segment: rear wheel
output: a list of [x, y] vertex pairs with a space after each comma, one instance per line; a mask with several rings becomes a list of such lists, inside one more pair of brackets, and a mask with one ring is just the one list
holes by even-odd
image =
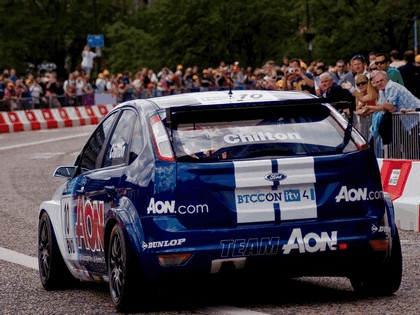
[[123, 231], [119, 225], [115, 225], [111, 231], [108, 252], [109, 285], [111, 297], [115, 307], [120, 312], [128, 312], [132, 310], [135, 305], [134, 302], [136, 298], [135, 293], [137, 293], [137, 297], [145, 297], [140, 293], [146, 284], [140, 279], [135, 261], [126, 241]]
[[64, 262], [63, 258], [59, 250], [54, 231], [48, 214], [45, 211], [41, 216], [38, 226], [38, 263], [40, 279], [42, 284], [45, 289], [50, 290], [67, 288], [76, 283], [76, 279], [72, 276]]
[[375, 295], [384, 296], [393, 294], [399, 289], [402, 277], [402, 257], [400, 239], [397, 229], [396, 233], [392, 241], [391, 255], [380, 265], [369, 271], [371, 272], [362, 271], [358, 274], [350, 278], [351, 284], [354, 290], [361, 295]]

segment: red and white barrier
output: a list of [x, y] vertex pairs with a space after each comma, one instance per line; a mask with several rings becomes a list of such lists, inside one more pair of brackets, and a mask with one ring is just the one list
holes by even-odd
[[50, 109], [41, 109], [25, 110], [10, 112], [0, 112], [0, 133], [7, 133], [23, 131], [58, 128], [97, 124], [110, 110], [116, 106], [115, 104], [108, 104], [106, 105], [78, 106], [76, 107], [66, 107]]
[[402, 229], [420, 232], [420, 160], [378, 159], [378, 163], [381, 171], [381, 175], [384, 191], [388, 192], [393, 200], [397, 226]]

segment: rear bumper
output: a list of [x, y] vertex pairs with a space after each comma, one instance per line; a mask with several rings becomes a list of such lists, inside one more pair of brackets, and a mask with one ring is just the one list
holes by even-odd
[[[194, 230], [176, 229], [173, 224], [171, 229], [165, 228], [172, 225], [167, 220], [163, 223], [154, 219], [155, 231], [146, 231], [145, 235], [159, 235], [159, 239], [150, 237], [154, 241], [147, 242], [139, 256], [147, 274], [152, 277], [174, 273], [221, 273], [241, 270], [254, 273], [276, 273], [288, 276], [309, 276], [313, 275], [348, 276], [357, 270], [380, 263], [387, 257], [388, 250], [376, 251], [368, 243], [372, 240], [390, 239], [389, 227], [380, 226], [379, 218], [359, 218], [346, 220], [322, 222], [312, 220], [265, 225], [244, 225], [233, 228], [217, 229], [198, 229]], [[172, 257], [186, 253], [190, 255], [189, 259], [181, 264], [162, 264], [162, 257]]]

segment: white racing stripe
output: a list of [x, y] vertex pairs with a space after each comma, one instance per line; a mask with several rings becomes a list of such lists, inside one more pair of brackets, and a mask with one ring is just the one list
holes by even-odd
[[[314, 184], [316, 180], [314, 166], [314, 159], [311, 157], [303, 157], [299, 158], [293, 158], [277, 159], [275, 162], [270, 160], [244, 161], [234, 162], [235, 182], [235, 200], [238, 223], [270, 222], [279, 221], [316, 218], [317, 214], [316, 200]], [[267, 180], [266, 176], [274, 172], [278, 174], [284, 176], [278, 186], [274, 186], [274, 181]]]
[[17, 264], [37, 270], [38, 270], [38, 259], [34, 257], [22, 254], [18, 252], [14, 251], [4, 248], [0, 247], [0, 260], [2, 260], [10, 262]]
[[39, 141], [32, 142], [14, 145], [2, 147], [0, 147], [0, 151], [2, 151], [12, 149], [26, 147], [41, 144], [58, 141], [66, 140], [80, 137], [84, 137], [89, 135], [92, 133], [81, 133], [83, 134], [78, 134], [71, 136], [60, 137], [56, 138]]

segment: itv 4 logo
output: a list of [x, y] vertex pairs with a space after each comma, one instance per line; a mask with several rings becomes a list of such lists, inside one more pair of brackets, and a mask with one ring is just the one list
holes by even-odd
[[303, 200], [315, 200], [315, 192], [313, 188], [309, 188], [311, 189], [292, 189], [284, 190], [283, 194], [284, 196], [284, 201], [287, 202], [299, 202]]

